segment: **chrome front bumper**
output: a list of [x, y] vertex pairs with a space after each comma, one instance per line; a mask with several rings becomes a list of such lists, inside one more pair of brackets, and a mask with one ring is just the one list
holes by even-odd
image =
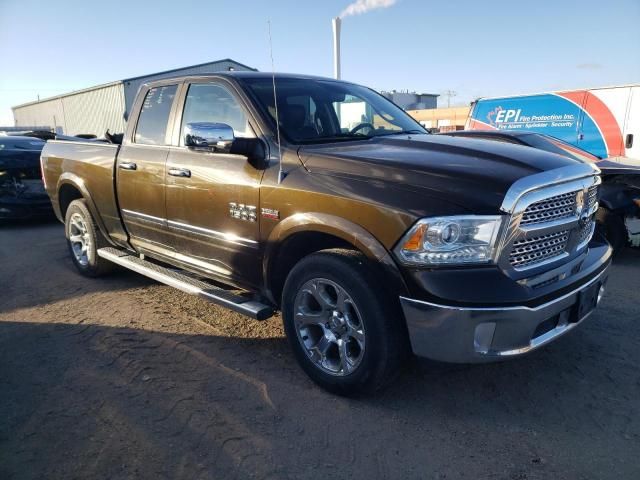
[[471, 308], [441, 305], [402, 297], [400, 299], [407, 324], [413, 352], [419, 356], [445, 362], [462, 363], [488, 362], [526, 354], [552, 341], [570, 331], [591, 314], [592, 308], [585, 313], [580, 308], [588, 304], [591, 296], [595, 304], [600, 302], [608, 276], [608, 267], [585, 284], [565, 295], [536, 307], [518, 306], [482, 308]]

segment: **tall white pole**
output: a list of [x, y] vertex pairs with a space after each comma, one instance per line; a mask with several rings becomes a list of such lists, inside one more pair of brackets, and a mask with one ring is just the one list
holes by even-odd
[[341, 70], [340, 49], [341, 21], [340, 16], [332, 19], [333, 30], [334, 56], [334, 76], [337, 80], [341, 78]]

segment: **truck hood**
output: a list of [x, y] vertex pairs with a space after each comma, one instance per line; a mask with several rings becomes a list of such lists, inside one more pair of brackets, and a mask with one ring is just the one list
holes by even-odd
[[380, 137], [369, 140], [341, 144], [302, 146], [298, 153], [301, 161], [311, 173], [354, 177], [389, 182], [403, 188], [421, 190], [424, 195], [453, 203], [479, 214], [493, 214], [499, 210], [506, 192], [514, 182], [523, 177], [581, 162], [533, 148], [491, 141], [424, 134]]

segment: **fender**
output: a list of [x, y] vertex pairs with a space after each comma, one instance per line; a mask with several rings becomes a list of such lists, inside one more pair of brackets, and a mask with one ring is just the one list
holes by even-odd
[[56, 200], [53, 204], [57, 215], [64, 224], [64, 219], [61, 212], [59, 194], [60, 190], [63, 185], [70, 185], [79, 190], [99, 228], [103, 232], [105, 232], [104, 236], [112, 245], [116, 246], [107, 233], [108, 231], [88, 190], [83, 179], [74, 173], [68, 172], [63, 172], [59, 178], [56, 187]]
[[407, 292], [407, 288], [399, 268], [385, 247], [369, 232], [361, 226], [341, 217], [325, 213], [312, 213], [295, 214], [284, 219], [273, 229], [267, 240], [263, 260], [263, 274], [264, 284], [267, 288], [268, 295], [271, 296], [269, 277], [270, 271], [277, 256], [279, 248], [288, 237], [300, 232], [313, 232], [329, 234], [339, 238], [351, 244], [373, 261], [380, 264], [391, 283], [391, 288], [398, 292]]

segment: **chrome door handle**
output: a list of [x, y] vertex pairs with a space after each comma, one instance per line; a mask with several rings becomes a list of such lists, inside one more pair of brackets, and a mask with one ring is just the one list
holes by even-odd
[[121, 169], [128, 170], [137, 170], [137, 164], [133, 162], [122, 162], [117, 166]]
[[181, 168], [170, 168], [168, 172], [168, 174], [172, 176], [183, 177], [191, 177], [191, 172], [189, 169]]

